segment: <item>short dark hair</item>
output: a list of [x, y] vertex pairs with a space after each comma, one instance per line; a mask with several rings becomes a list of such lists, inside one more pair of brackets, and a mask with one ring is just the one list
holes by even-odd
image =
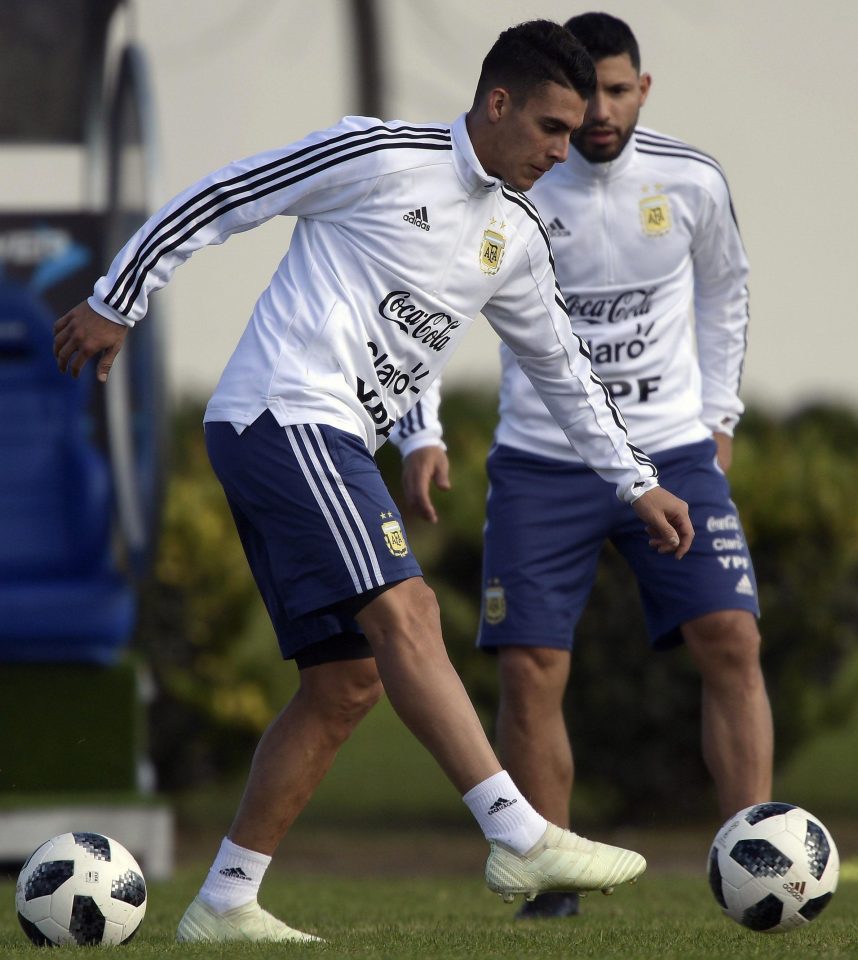
[[595, 91], [596, 85], [595, 69], [588, 53], [577, 39], [559, 24], [548, 20], [532, 20], [509, 28], [500, 35], [484, 59], [475, 95], [476, 103], [491, 89], [500, 86], [509, 90], [512, 95], [526, 101], [535, 88], [551, 82], [573, 89], [584, 99], [589, 99]]
[[606, 57], [628, 54], [634, 69], [639, 72], [641, 63], [638, 43], [630, 27], [622, 20], [606, 13], [596, 12], [589, 12], [571, 18], [564, 24], [565, 28], [573, 34], [587, 50], [593, 60], [597, 62]]

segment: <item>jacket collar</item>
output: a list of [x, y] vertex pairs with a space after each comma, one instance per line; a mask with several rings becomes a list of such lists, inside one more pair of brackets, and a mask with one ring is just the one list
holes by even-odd
[[468, 194], [485, 194], [497, 190], [501, 185], [502, 181], [487, 174], [477, 157], [467, 130], [466, 116], [463, 112], [453, 123], [451, 129], [453, 144], [453, 163], [457, 175]]

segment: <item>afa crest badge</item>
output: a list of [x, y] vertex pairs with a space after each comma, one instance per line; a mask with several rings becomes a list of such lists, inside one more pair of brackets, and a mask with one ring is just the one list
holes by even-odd
[[394, 519], [390, 519], [382, 523], [381, 527], [385, 542], [391, 555], [398, 557], [405, 557], [408, 553], [408, 547], [398, 520]]
[[[481, 242], [479, 254], [480, 269], [487, 275], [494, 275], [498, 273], [503, 257], [507, 238], [497, 229], [489, 228], [484, 231]], [[492, 226], [497, 222], [492, 218]]]
[[484, 620], [490, 625], [495, 625], [503, 621], [506, 615], [506, 604], [504, 590], [500, 583], [496, 578], [488, 582], [484, 592]]
[[660, 236], [669, 232], [672, 227], [672, 219], [669, 198], [663, 194], [655, 194], [641, 198], [640, 211], [641, 221], [644, 233], [649, 236]]

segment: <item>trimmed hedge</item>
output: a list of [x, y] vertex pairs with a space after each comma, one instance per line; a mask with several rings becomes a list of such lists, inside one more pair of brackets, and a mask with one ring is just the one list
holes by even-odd
[[[736, 440], [731, 482], [754, 558], [763, 612], [764, 664], [775, 716], [779, 765], [810, 735], [845, 722], [858, 693], [858, 516], [853, 503], [858, 485], [858, 416], [850, 410], [819, 406], [782, 418], [753, 409], [746, 414]], [[157, 569], [145, 592], [136, 645], [154, 670], [158, 693], [151, 717], [151, 746], [161, 785], [168, 790], [244, 768], [255, 739], [294, 686], [294, 671], [281, 669], [267, 619], [248, 572], [224, 499], [205, 457], [198, 408], [186, 406], [175, 416], [175, 449]], [[634, 582], [621, 559], [607, 550], [589, 608], [579, 628], [569, 702], [578, 777], [575, 799], [584, 815], [641, 820], [714, 809], [713, 791], [699, 756], [699, 682], [683, 650], [654, 655], [648, 650]], [[490, 730], [497, 698], [494, 661], [472, 648], [479, 610], [481, 537], [486, 486], [484, 463], [495, 421], [495, 399], [489, 395], [450, 391], [445, 399], [444, 416], [455, 489], [435, 496], [442, 522], [436, 527], [408, 519], [409, 539], [441, 604], [447, 647]], [[394, 494], [399, 490], [399, 454], [387, 445], [378, 460]]]

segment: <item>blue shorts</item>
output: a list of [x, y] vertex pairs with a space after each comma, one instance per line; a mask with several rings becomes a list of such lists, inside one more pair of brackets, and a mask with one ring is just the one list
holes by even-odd
[[726, 476], [715, 463], [716, 445], [709, 439], [652, 455], [664, 487], [687, 502], [696, 533], [691, 549], [682, 560], [655, 552], [648, 544], [648, 535], [632, 507], [616, 498], [614, 487], [585, 466], [540, 457], [506, 446], [495, 446], [488, 457], [489, 490], [484, 544], [482, 613], [477, 645], [486, 649], [508, 644], [572, 650], [575, 628], [592, 590], [600, 551], [609, 540], [627, 561], [637, 579], [651, 645], [663, 649], [681, 642], [680, 626], [689, 620], [720, 610], [742, 609], [759, 616], [756, 581], [748, 548]]
[[325, 425], [312, 424], [280, 427], [268, 410], [239, 435], [230, 423], [210, 422], [205, 425], [207, 449], [212, 466], [225, 491], [247, 559], [274, 626], [284, 659], [297, 658], [299, 665], [369, 655], [368, 645], [353, 617], [367, 601], [395, 583], [422, 574], [406, 540], [399, 513], [370, 453], [357, 437]]

